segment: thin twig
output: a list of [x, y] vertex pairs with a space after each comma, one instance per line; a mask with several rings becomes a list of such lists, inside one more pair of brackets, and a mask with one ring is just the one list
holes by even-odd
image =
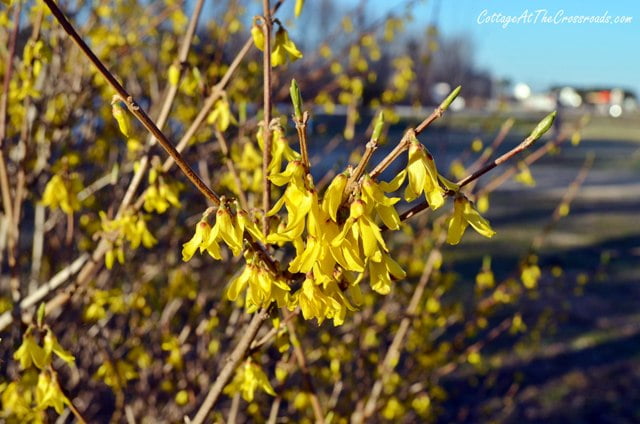
[[[179, 152], [185, 149], [188, 143], [204, 121], [236, 69], [253, 45], [250, 36], [230, 65], [227, 71], [221, 80], [213, 89], [199, 113], [176, 147]], [[73, 273], [79, 272], [76, 278], [76, 285], [81, 285], [92, 278], [102, 262], [103, 257], [110, 247], [109, 242], [102, 238], [91, 255], [91, 260], [87, 262], [84, 254], [78, 258], [74, 264], [81, 260], [82, 264], [86, 264], [80, 271], [76, 269]], [[51, 284], [60, 273], [38, 289], [38, 302], [66, 282], [66, 279], [58, 284]], [[64, 304], [70, 297], [70, 293], [61, 293], [47, 303], [47, 310], [53, 310]], [[13, 318], [5, 312], [0, 318], [0, 330], [6, 328], [11, 322]], [[175, 162], [171, 156], [163, 163], [163, 169], [166, 173]], [[277, 268], [272, 262], [264, 260], [272, 271], [277, 272]], [[273, 12], [277, 11], [284, 1], [280, 0], [274, 7]], [[253, 242], [253, 250], [260, 251], [260, 247]], [[138, 177], [144, 177], [141, 172]]]
[[497, 149], [503, 142], [516, 121], [512, 118], [509, 118], [502, 124], [500, 129], [489, 148], [485, 149], [483, 153], [468, 167], [469, 171], [483, 166], [490, 157]]
[[210, 388], [208, 394], [192, 420], [190, 424], [202, 424], [206, 419], [209, 412], [215, 405], [223, 389], [231, 378], [236, 368], [244, 358], [248, 350], [251, 343], [257, 334], [263, 322], [269, 315], [267, 309], [263, 309], [255, 313], [247, 327], [244, 331], [243, 335], [233, 350], [224, 361], [225, 365]]
[[311, 168], [308, 150], [307, 126], [310, 118], [308, 111], [304, 111], [301, 118], [295, 116], [293, 117], [296, 129], [298, 136], [301, 153], [301, 158], [303, 166], [304, 166], [305, 172], [309, 173]]
[[[560, 135], [554, 139], [550, 140], [544, 145], [534, 151], [523, 160], [526, 165], [530, 165], [538, 160], [569, 138], [567, 135]], [[492, 179], [488, 184], [480, 189], [478, 193], [478, 196], [494, 191], [496, 189], [512, 177], [519, 169], [517, 165], [514, 165], [506, 170], [501, 174]]]
[[207, 185], [193, 170], [176, 149], [170, 141], [147, 114], [135, 101], [115, 77], [89, 47], [80, 36], [58, 7], [53, 0], [43, 0], [47, 5], [56, 19], [96, 68], [105, 78], [111, 87], [115, 90], [122, 101], [125, 102], [129, 110], [158, 141], [164, 149], [173, 159], [185, 175], [204, 196], [216, 205], [219, 205], [219, 196], [210, 189]]
[[405, 133], [400, 141], [388, 155], [382, 159], [378, 165], [374, 168], [370, 174], [371, 178], [376, 178], [407, 149], [409, 145], [409, 141], [411, 138], [411, 134], [415, 135], [415, 130], [410, 130]]
[[[148, 168], [150, 160], [150, 154], [149, 152], [140, 160], [138, 168], [133, 177], [129, 185], [116, 215], [116, 218], [121, 216], [129, 206]], [[181, 64], [186, 62], [201, 12], [205, 0], [198, 0], [188, 24], [187, 30], [182, 40], [177, 60]], [[156, 121], [157, 128], [161, 129], [165, 126], [178, 91], [179, 84], [169, 84], [167, 90], [161, 109]], [[154, 136], [150, 134], [147, 143], [150, 146], [156, 143]], [[179, 82], [183, 72], [182, 67], [179, 67], [179, 76], [178, 80]], [[180, 152], [180, 149], [175, 149]]]
[[482, 176], [494, 168], [510, 160], [511, 158], [525, 150], [536, 140], [534, 137], [530, 136], [523, 140], [520, 144], [491, 162], [456, 183], [461, 188]]
[[234, 395], [229, 413], [228, 419], [228, 423], [231, 424], [235, 424], [237, 421], [237, 419], [241, 397], [240, 392], [239, 392]]
[[[212, 88], [211, 92], [205, 101], [197, 116], [178, 143], [175, 149], [181, 152], [184, 150], [202, 124], [206, 119], [216, 102], [222, 95], [226, 86], [246, 55], [251, 49], [253, 45], [252, 39], [249, 37], [232, 62], [229, 66], [226, 72], [219, 82]], [[163, 164], [163, 171], [168, 171], [174, 163], [173, 157], [168, 157]]]
[[461, 91], [461, 86], [458, 86], [441, 102], [439, 106], [435, 108], [431, 114], [417, 126], [413, 129], [408, 130], [403, 136], [398, 144], [374, 169], [371, 173], [371, 178], [376, 178], [409, 147], [410, 140], [413, 139], [423, 131], [436, 120], [442, 116]]
[[[78, 257], [76, 260], [53, 276], [48, 282], [42, 285], [35, 291], [22, 299], [20, 303], [20, 308], [24, 310], [35, 305], [44, 299], [50, 292], [54, 291], [61, 286], [75, 274], [79, 271], [82, 266], [88, 261], [89, 255], [85, 253]], [[0, 331], [2, 331], [11, 323], [12, 319], [11, 312], [5, 312], [0, 317]]]
[[285, 320], [291, 343], [293, 347], [296, 361], [303, 377], [304, 384], [306, 388], [315, 418], [317, 424], [321, 424], [324, 423], [324, 416], [313, 380], [309, 371], [307, 360], [299, 338], [297, 336], [295, 328], [295, 324], [292, 320], [288, 320], [291, 313], [285, 309], [283, 309], [283, 313]]
[[271, 119], [271, 97], [272, 93], [271, 86], [272, 75], [271, 62], [271, 42], [272, 22], [270, 4], [269, 0], [263, 0], [263, 8], [262, 29], [264, 38], [263, 55], [263, 109], [264, 117], [262, 130], [263, 140], [263, 162], [262, 166], [263, 176], [263, 233], [268, 235], [269, 229], [269, 217], [266, 215], [270, 208], [271, 192], [271, 184], [268, 170], [271, 159], [272, 142], [270, 125]]
[[437, 241], [437, 245], [431, 251], [427, 259], [423, 272], [410, 300], [405, 316], [402, 320], [386, 353], [380, 368], [380, 375], [373, 385], [370, 395], [362, 411], [355, 411], [352, 417], [352, 422], [357, 423], [361, 423], [373, 414], [382, 391], [383, 386], [396, 365], [403, 347], [405, 338], [410, 328], [412, 317], [416, 314], [425, 289], [428, 282], [429, 282], [435, 266], [441, 254], [439, 249], [444, 242], [444, 231], [443, 236]]
[[351, 175], [348, 180], [345, 188], [345, 192], [348, 193], [352, 192], [356, 183], [364, 173], [365, 170], [370, 160], [378, 146], [377, 140], [372, 139], [367, 142], [365, 147], [365, 151], [361, 159]]
[[[10, 84], [13, 72], [13, 65], [19, 29], [21, 9], [22, 11], [21, 1], [15, 7], [12, 19], [14, 26], [10, 36], [8, 48], [8, 58], [5, 69], [3, 84], [3, 91], [0, 97], [0, 189], [5, 217], [8, 225], [7, 229], [8, 241], [7, 246], [8, 262], [13, 274], [16, 264], [15, 250], [14, 248], [17, 241], [14, 232], [13, 202], [11, 198], [11, 192], [4, 152], [5, 139], [7, 136], [7, 105], [8, 101]], [[12, 295], [14, 302], [19, 302], [19, 293], [12, 291]]]
[[[532, 132], [532, 134], [525, 138], [520, 144], [491, 162], [487, 164], [480, 169], [467, 176], [456, 183], [460, 189], [461, 188], [476, 180], [498, 166], [508, 161], [531, 146], [537, 139]], [[402, 222], [412, 217], [429, 207], [429, 203], [425, 200], [399, 215]], [[449, 196], [456, 193], [449, 191], [444, 196]]]
[[243, 210], [248, 210], [248, 202], [242, 187], [241, 179], [236, 169], [233, 159], [232, 159], [228, 144], [221, 131], [215, 129], [215, 134], [225, 159], [225, 163], [228, 169], [236, 184], [238, 191], [238, 196], [240, 204]]

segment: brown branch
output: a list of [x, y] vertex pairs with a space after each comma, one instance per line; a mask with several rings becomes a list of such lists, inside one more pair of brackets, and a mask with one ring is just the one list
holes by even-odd
[[415, 130], [410, 130], [405, 133], [400, 141], [396, 146], [387, 156], [382, 159], [378, 165], [374, 168], [370, 174], [371, 178], [376, 178], [408, 148], [412, 133], [415, 137]]
[[[246, 55], [253, 45], [252, 39], [249, 37], [232, 62], [229, 66], [225, 74], [219, 82], [213, 87], [211, 92], [205, 101], [201, 109], [196, 117], [176, 146], [176, 150], [181, 152], [186, 148], [188, 144], [207, 117], [218, 99], [220, 98], [224, 91], [224, 89]], [[163, 165], [163, 171], [168, 171], [174, 163], [173, 157], [168, 157]]]
[[367, 142], [365, 147], [365, 151], [361, 159], [351, 175], [348, 180], [345, 189], [345, 193], [351, 193], [354, 189], [356, 183], [364, 173], [366, 167], [378, 146], [377, 140], [372, 139]]
[[[116, 215], [116, 217], [120, 217], [125, 211], [131, 203], [136, 192], [148, 168], [150, 161], [150, 154], [149, 152], [139, 161], [139, 166], [130, 183]], [[178, 63], [184, 63], [187, 59], [204, 2], [204, 0], [198, 0], [188, 24], [187, 30], [182, 40], [177, 59]], [[169, 84], [167, 90], [161, 109], [156, 121], [157, 126], [160, 130], [165, 126], [178, 91], [179, 84], [174, 85]], [[155, 138], [150, 133], [147, 143], [150, 147], [155, 143]], [[179, 81], [183, 71], [181, 66]], [[180, 149], [175, 149], [180, 152]]]
[[308, 121], [310, 117], [308, 111], [304, 111], [301, 118], [294, 116], [294, 121], [296, 129], [298, 136], [301, 153], [301, 160], [306, 172], [309, 173], [311, 168], [308, 150], [307, 127]]
[[398, 362], [401, 351], [402, 351], [405, 339], [411, 326], [412, 319], [416, 314], [425, 289], [430, 279], [436, 264], [441, 254], [439, 249], [444, 242], [444, 231], [435, 247], [431, 250], [419, 281], [415, 288], [406, 311], [405, 317], [401, 321], [398, 329], [395, 334], [391, 344], [387, 350], [379, 370], [380, 374], [373, 386], [370, 394], [363, 408], [356, 410], [352, 416], [352, 423], [362, 423], [374, 413], [384, 385]]
[[376, 178], [409, 147], [409, 141], [414, 138], [426, 129], [430, 125], [439, 118], [443, 116], [444, 113], [455, 99], [461, 90], [461, 86], [459, 86], [451, 92], [446, 99], [443, 100], [439, 106], [435, 108], [431, 114], [416, 127], [406, 132], [400, 141], [392, 151], [384, 158], [381, 161], [370, 174], [371, 178]]
[[[7, 168], [4, 153], [4, 144], [7, 133], [7, 105], [8, 101], [10, 84], [13, 71], [13, 64], [16, 50], [17, 38], [19, 31], [20, 16], [22, 8], [19, 1], [15, 7], [12, 19], [14, 26], [10, 36], [8, 48], [8, 58], [5, 69], [3, 85], [3, 91], [0, 97], [0, 189], [5, 217], [8, 224], [8, 241], [7, 245], [8, 263], [13, 273], [16, 265], [15, 246], [17, 242], [14, 231], [14, 218], [13, 211], [10, 187]], [[12, 293], [12, 294], [14, 302], [19, 302], [19, 293]], [[3, 257], [0, 251], [0, 258]]]
[[215, 134], [219, 144], [222, 152], [225, 158], [225, 163], [237, 186], [238, 190], [238, 194], [240, 205], [244, 210], [248, 210], [248, 202], [244, 192], [242, 189], [242, 185], [241, 180], [231, 156], [228, 144], [221, 131], [216, 129]]
[[[530, 165], [538, 160], [569, 138], [565, 134], [549, 141], [547, 143], [536, 150], [529, 155], [523, 161], [526, 165]], [[503, 184], [516, 173], [519, 169], [516, 164], [493, 179], [479, 191], [478, 196], [488, 193], [493, 191]]]
[[[98, 270], [104, 256], [109, 249], [109, 242], [102, 238], [100, 242], [96, 247], [90, 257], [84, 254], [77, 259], [73, 264], [81, 263], [75, 270], [62, 280], [56, 278], [60, 275], [64, 274], [69, 267], [66, 268], [40, 287], [36, 293], [38, 299], [33, 303], [28, 302], [20, 304], [25, 308], [32, 306], [63, 285], [71, 276], [77, 272], [76, 285], [81, 285], [92, 278], [94, 274]], [[206, 118], [210, 111], [241, 62], [253, 45], [250, 36], [230, 65], [226, 73], [220, 81], [213, 89], [199, 113], [179, 142], [176, 149], [180, 152], [186, 148], [189, 142]], [[61, 293], [47, 302], [47, 310], [53, 310], [63, 305], [70, 297], [70, 292]], [[4, 329], [11, 324], [12, 318], [10, 314], [6, 313], [0, 316], [0, 330]], [[175, 162], [172, 157], [168, 157], [163, 165], [163, 169], [166, 173]], [[277, 268], [272, 262], [264, 260], [273, 272], [277, 272]], [[274, 7], [274, 14], [282, 3], [281, 0]], [[252, 243], [254, 250], [260, 251], [259, 245]], [[137, 174], [139, 180], [143, 177], [143, 173]], [[132, 181], [131, 184], [139, 184], [141, 181], [136, 182]], [[83, 269], [77, 271], [84, 264]]]
[[494, 139], [490, 147], [483, 152], [468, 168], [470, 170], [478, 168], [484, 165], [490, 157], [504, 141], [509, 132], [513, 126], [515, 122], [514, 118], [509, 118], [502, 124], [500, 129], [498, 133]]
[[304, 384], [312, 407], [315, 418], [315, 422], [319, 424], [325, 423], [324, 416], [313, 380], [309, 371], [308, 365], [305, 354], [300, 341], [296, 333], [294, 321], [288, 319], [292, 314], [284, 308], [283, 313], [292, 346], [293, 346], [295, 358], [302, 375]]
[[271, 119], [272, 95], [271, 84], [272, 80], [271, 57], [271, 34], [273, 25], [269, 0], [263, 0], [263, 8], [262, 29], [264, 38], [263, 55], [263, 111], [264, 115], [262, 131], [263, 131], [263, 162], [262, 166], [263, 176], [263, 231], [266, 235], [269, 231], [269, 217], [266, 215], [270, 208], [271, 194], [271, 184], [268, 170], [271, 159], [272, 142], [270, 125]]
[[117, 93], [121, 100], [125, 102], [129, 110], [158, 141], [164, 149], [173, 159], [185, 175], [204, 196], [216, 205], [219, 204], [219, 198], [193, 170], [176, 149], [171, 142], [157, 126], [144, 110], [140, 108], [133, 98], [88, 46], [80, 36], [58, 7], [53, 0], [44, 0], [44, 1], [56, 19], [82, 51], [97, 69], [105, 78], [109, 84]]
[[263, 322], [269, 315], [267, 309], [263, 309], [255, 313], [247, 327], [244, 330], [241, 338], [233, 350], [224, 361], [225, 365], [210, 388], [208, 394], [192, 420], [190, 424], [202, 424], [206, 419], [209, 412], [215, 405], [222, 392], [223, 389], [231, 378], [236, 368], [245, 357], [245, 355], [249, 348], [251, 343], [256, 336]]
[[[524, 139], [520, 144], [491, 162], [456, 183], [461, 188], [476, 180], [498, 166], [508, 161], [531, 146], [550, 127], [555, 117], [555, 111], [545, 117], [532, 132], [529, 136]], [[412, 217], [429, 207], [428, 201], [423, 201], [401, 214], [400, 215], [400, 220], [403, 221]], [[444, 195], [449, 196], [455, 194], [455, 192], [449, 191]]]

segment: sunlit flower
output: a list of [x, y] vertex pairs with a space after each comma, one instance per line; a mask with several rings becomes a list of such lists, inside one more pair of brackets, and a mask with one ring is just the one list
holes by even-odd
[[82, 189], [82, 185], [77, 174], [73, 173], [65, 179], [59, 175], [53, 175], [50, 181], [46, 184], [42, 199], [42, 205], [54, 209], [60, 208], [65, 213], [70, 214], [80, 209], [80, 203], [77, 197], [77, 193]]
[[289, 61], [293, 62], [303, 57], [303, 55], [289, 38], [288, 32], [284, 28], [280, 27], [276, 33], [273, 50], [271, 54], [271, 58], [272, 68], [283, 64]]
[[72, 363], [75, 359], [73, 355], [64, 349], [59, 343], [57, 339], [51, 330], [47, 330], [44, 339], [44, 350], [46, 354], [50, 357], [52, 352], [56, 354], [60, 358], [64, 361], [68, 363]]
[[414, 136], [409, 145], [409, 155], [407, 169], [408, 185], [405, 191], [405, 197], [407, 201], [411, 201], [418, 197], [423, 192], [431, 209], [435, 210], [444, 204], [444, 190], [440, 185], [438, 179], [438, 172], [432, 156], [422, 144], [417, 140]]
[[207, 243], [209, 238], [209, 234], [211, 230], [210, 224], [204, 220], [200, 220], [197, 225], [195, 233], [191, 239], [187, 242], [183, 244], [182, 255], [183, 262], [189, 261], [194, 254], [199, 248], [201, 253], [208, 247]]
[[44, 368], [50, 361], [50, 356], [36, 341], [31, 331], [27, 331], [24, 336], [22, 343], [18, 349], [14, 353], [13, 358], [19, 362], [22, 369], [27, 369], [33, 364], [40, 369]]
[[391, 282], [403, 279], [406, 275], [405, 271], [401, 268], [399, 264], [388, 255], [383, 253], [380, 261], [369, 260], [369, 274], [370, 284], [373, 290], [381, 294], [385, 295], [389, 293], [391, 288]]
[[256, 389], [260, 389], [274, 397], [276, 394], [267, 377], [260, 367], [260, 366], [249, 359], [237, 369], [233, 380], [224, 388], [224, 393], [231, 394], [240, 393], [245, 401], [249, 402], [253, 401]]
[[488, 221], [481, 216], [464, 196], [457, 196], [454, 202], [454, 211], [453, 215], [449, 220], [447, 243], [454, 245], [459, 243], [468, 225], [470, 225], [480, 234], [491, 239], [495, 233], [492, 229]]
[[364, 201], [374, 209], [388, 228], [394, 230], [398, 229], [400, 224], [400, 218], [394, 206], [401, 199], [398, 197], [387, 198], [382, 187], [367, 175], [365, 175], [362, 185], [362, 193]]
[[[339, 235], [332, 241], [332, 246], [340, 246], [347, 239], [351, 236], [353, 241], [361, 240], [364, 255], [368, 258], [375, 257], [380, 254], [380, 248], [385, 251], [388, 250], [384, 241], [379, 228], [365, 212], [365, 203], [358, 199], [353, 201], [350, 207], [350, 215], [344, 224], [343, 228]], [[359, 254], [358, 251], [353, 253]]]
[[69, 405], [70, 401], [63, 393], [56, 378], [49, 372], [44, 371], [39, 374], [36, 390], [36, 399], [39, 408], [45, 409], [48, 407], [53, 407], [59, 415], [64, 411], [65, 405]]
[[322, 206], [323, 210], [328, 213], [332, 220], [336, 222], [338, 221], [337, 216], [337, 212], [340, 205], [341, 205], [345, 188], [348, 181], [348, 177], [345, 172], [335, 176], [325, 191]]

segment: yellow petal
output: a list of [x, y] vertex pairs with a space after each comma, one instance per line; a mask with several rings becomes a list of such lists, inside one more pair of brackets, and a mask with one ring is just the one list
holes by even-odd
[[219, 208], [216, 214], [216, 222], [214, 227], [218, 227], [219, 234], [224, 241], [231, 250], [234, 256], [238, 256], [242, 251], [242, 238], [237, 228], [234, 217], [232, 217], [229, 211], [224, 208]]
[[342, 202], [343, 195], [348, 179], [347, 174], [341, 173], [334, 178], [328, 187], [325, 193], [322, 206], [323, 210], [329, 214], [333, 221], [337, 221], [337, 211]]
[[44, 349], [46, 353], [50, 355], [52, 351], [53, 352], [64, 361], [68, 363], [72, 363], [75, 359], [73, 355], [64, 349], [58, 342], [54, 335], [48, 330], [45, 336], [44, 341]]
[[436, 210], [444, 204], [444, 197], [442, 192], [439, 188], [434, 190], [429, 191], [425, 191], [425, 197], [429, 205], [432, 210]]
[[403, 170], [397, 174], [390, 182], [380, 182], [379, 187], [385, 192], [394, 192], [398, 190], [406, 178], [407, 172], [406, 170]]
[[129, 137], [131, 134], [131, 124], [129, 116], [120, 105], [118, 101], [112, 104], [112, 114], [116, 120], [118, 124], [119, 128], [121, 132], [125, 137]]
[[376, 209], [379, 215], [386, 227], [393, 230], [397, 230], [399, 228], [401, 221], [399, 216], [394, 206], [378, 206]]
[[369, 275], [371, 288], [375, 291], [380, 294], [385, 295], [389, 293], [391, 288], [391, 281], [388, 273], [384, 264], [371, 261], [369, 263]]
[[198, 222], [196, 227], [196, 231], [193, 237], [187, 242], [183, 244], [182, 254], [182, 258], [185, 262], [191, 259], [191, 258], [200, 247], [201, 253], [205, 247], [202, 242], [208, 240], [210, 231], [210, 225], [206, 221], [202, 220]]
[[462, 198], [456, 198], [454, 202], [454, 211], [453, 216], [449, 218], [449, 222], [447, 238], [447, 242], [452, 245], [455, 245], [459, 243], [466, 228], [468, 224], [463, 216], [463, 212], [465, 207], [466, 199]]
[[259, 50], [264, 51], [265, 40], [263, 31], [261, 27], [257, 25], [254, 24], [251, 28], [251, 34], [254, 44]]
[[255, 269], [252, 265], [245, 265], [241, 273], [235, 278], [231, 281], [227, 290], [227, 298], [231, 301], [235, 301], [239, 295], [244, 289], [254, 273]]
[[289, 266], [289, 271], [293, 273], [301, 272], [304, 273], [308, 273], [311, 269], [316, 261], [317, 261], [321, 251], [321, 245], [312, 237], [307, 238], [307, 244], [304, 250], [301, 255], [296, 256]]
[[388, 254], [383, 254], [383, 262], [386, 268], [391, 275], [395, 280], [400, 280], [406, 278], [406, 273], [398, 263], [392, 258]]
[[387, 198], [384, 193], [382, 189], [367, 175], [366, 175], [363, 182], [362, 187], [368, 199], [373, 200], [376, 204], [386, 206], [391, 206], [397, 203], [401, 199], [397, 197]]
[[426, 169], [417, 156], [414, 155], [410, 157], [406, 170], [408, 175], [408, 185], [405, 190], [404, 196], [406, 201], [411, 202], [420, 195], [424, 190], [426, 179], [427, 178]]
[[253, 238], [264, 243], [265, 239], [264, 235], [258, 227], [256, 223], [248, 216], [247, 212], [243, 210], [238, 210], [238, 223], [240, 227], [249, 232]]
[[488, 238], [492, 238], [495, 233], [492, 229], [488, 221], [479, 214], [471, 204], [470, 202], [466, 201], [463, 214], [466, 221], [480, 234]]

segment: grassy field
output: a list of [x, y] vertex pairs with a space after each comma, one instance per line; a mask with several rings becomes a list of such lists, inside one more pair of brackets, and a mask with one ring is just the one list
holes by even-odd
[[[526, 254], [534, 237], [542, 231], [589, 154], [595, 156], [592, 168], [570, 207], [570, 213], [559, 220], [544, 240], [539, 253], [539, 264], [546, 274], [539, 293], [518, 305], [524, 317], [538, 317], [525, 341], [516, 345], [507, 342], [487, 349], [487, 368], [481, 373], [465, 368], [447, 377], [442, 383], [449, 394], [439, 422], [572, 423], [631, 423], [640, 421], [640, 266], [640, 119], [640, 114], [617, 119], [596, 115], [581, 132], [583, 140], [576, 146], [567, 141], [557, 151], [532, 165], [531, 172], [536, 181], [536, 187], [526, 187], [512, 180], [499, 187], [490, 197], [491, 206], [487, 214], [497, 234], [492, 240], [486, 240], [470, 232], [461, 245], [445, 250], [445, 265], [471, 284], [486, 254], [492, 255], [494, 271], [498, 280], [513, 274], [521, 257]], [[454, 158], [465, 154], [469, 163], [475, 157], [467, 150], [475, 137], [489, 144], [509, 114], [481, 117], [461, 113], [447, 116], [419, 137], [435, 156], [440, 170], [446, 170]], [[497, 154], [506, 151], [520, 142], [543, 115], [516, 116], [515, 125]], [[324, 151], [331, 143], [328, 137], [322, 146], [315, 145], [315, 153], [323, 152], [319, 163], [326, 169], [341, 166], [347, 159], [347, 153], [358, 141], [342, 150]], [[412, 122], [404, 122], [390, 129], [388, 144], [377, 151], [373, 161], [387, 153]], [[580, 116], [567, 116], [564, 120], [567, 129], [572, 129], [580, 120]], [[498, 169], [479, 180], [480, 188], [503, 170]], [[562, 275], [549, 278], [549, 271], [554, 265], [563, 269]]]
[[[478, 252], [491, 252], [497, 275], [507, 276], [527, 250], [531, 239], [543, 228], [588, 154], [595, 154], [594, 164], [583, 186], [571, 206], [569, 215], [561, 219], [550, 233], [540, 251], [541, 267], [561, 266], [564, 272], [561, 277], [546, 280], [538, 298], [531, 298], [521, 305], [524, 317], [547, 308], [554, 316], [526, 346], [518, 349], [508, 345], [490, 352], [489, 368], [485, 373], [461, 372], [448, 379], [445, 386], [451, 395], [440, 422], [528, 422], [563, 423], [568, 422], [631, 423], [640, 421], [640, 315], [638, 307], [640, 296], [640, 162], [640, 122], [637, 117], [617, 120], [598, 116], [583, 130], [583, 141], [577, 146], [566, 145], [556, 154], [543, 159], [532, 166], [531, 171], [537, 182], [536, 187], [528, 188], [511, 181], [499, 188], [491, 197], [491, 208], [488, 215], [498, 234], [491, 242], [476, 237], [447, 254], [448, 259], [470, 279], [479, 268], [482, 258]], [[478, 135], [472, 130], [469, 137]]]

